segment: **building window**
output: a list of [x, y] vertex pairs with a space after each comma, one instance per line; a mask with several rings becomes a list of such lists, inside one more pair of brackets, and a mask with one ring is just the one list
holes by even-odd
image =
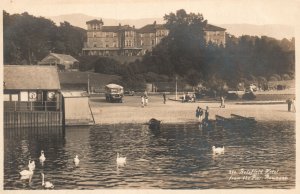
[[11, 101], [19, 101], [19, 95], [17, 94], [11, 94]]
[[27, 91], [21, 91], [20, 94], [20, 101], [28, 101], [28, 97], [29, 95]]
[[96, 37], [96, 33], [94, 31], [93, 33], [93, 37]]
[[107, 45], [106, 43], [106, 47], [109, 47], [108, 43]]
[[155, 41], [156, 40], [152, 39], [152, 45], [155, 45]]
[[95, 41], [93, 45], [95, 46], [93, 47], [97, 47], [97, 43]]

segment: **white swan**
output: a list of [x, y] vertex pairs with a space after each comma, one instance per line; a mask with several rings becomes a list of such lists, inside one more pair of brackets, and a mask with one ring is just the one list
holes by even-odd
[[120, 158], [119, 153], [117, 153], [117, 159], [116, 160], [118, 165], [122, 165], [126, 164], [126, 157], [121, 157]]
[[45, 154], [44, 156], [44, 152], [45, 151], [41, 150], [41, 157], [40, 155], [39, 159], [42, 164], [46, 159]]
[[29, 170], [33, 170], [31, 171], [35, 170], [36, 165], [35, 167], [35, 161], [33, 160], [31, 161], [30, 159], [29, 162], [28, 166]]
[[42, 177], [42, 186], [45, 188], [49, 189], [50, 188], [54, 188], [54, 185], [50, 182], [49, 181], [45, 182], [44, 181], [44, 173], [41, 173]]
[[223, 147], [219, 147], [217, 148], [214, 146], [212, 146], [212, 150], [214, 154], [224, 154], [225, 149], [223, 145]]
[[29, 169], [30, 170], [22, 170], [20, 173], [21, 176], [23, 177], [27, 176], [25, 177], [29, 177], [33, 175], [33, 170]]
[[78, 166], [80, 161], [78, 157], [78, 155], [76, 155], [74, 159], [75, 166]]

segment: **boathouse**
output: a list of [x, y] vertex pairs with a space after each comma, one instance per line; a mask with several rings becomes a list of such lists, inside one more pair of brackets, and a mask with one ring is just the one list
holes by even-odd
[[63, 70], [76, 71], [79, 69], [79, 61], [70, 55], [54, 53], [51, 53], [48, 55], [38, 63], [39, 65], [56, 66], [59, 70]]
[[4, 65], [4, 81], [3, 85], [4, 91], [3, 90], [4, 102], [4, 123], [6, 127], [18, 125], [22, 126], [41, 125], [62, 125], [63, 121], [62, 99], [60, 88], [60, 84], [58, 75], [57, 68], [53, 66], [44, 66], [22, 65]]

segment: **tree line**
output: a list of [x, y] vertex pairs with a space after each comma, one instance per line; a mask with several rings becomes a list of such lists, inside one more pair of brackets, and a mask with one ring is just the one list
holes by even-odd
[[4, 64], [35, 64], [52, 52], [64, 54], [69, 54], [76, 57], [81, 53], [86, 36], [85, 30], [81, 28], [73, 26], [67, 22], [60, 23], [57, 27], [54, 22], [43, 17], [37, 17], [30, 15], [26, 12], [21, 14], [15, 14], [11, 15], [5, 11], [3, 11], [3, 28]]

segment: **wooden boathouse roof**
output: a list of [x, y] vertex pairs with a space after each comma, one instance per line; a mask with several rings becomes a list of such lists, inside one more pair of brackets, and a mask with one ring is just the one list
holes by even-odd
[[26, 65], [5, 65], [4, 68], [4, 89], [17, 90], [38, 90], [36, 89], [43, 90], [60, 90], [60, 83], [57, 68], [53, 66], [46, 66]]

